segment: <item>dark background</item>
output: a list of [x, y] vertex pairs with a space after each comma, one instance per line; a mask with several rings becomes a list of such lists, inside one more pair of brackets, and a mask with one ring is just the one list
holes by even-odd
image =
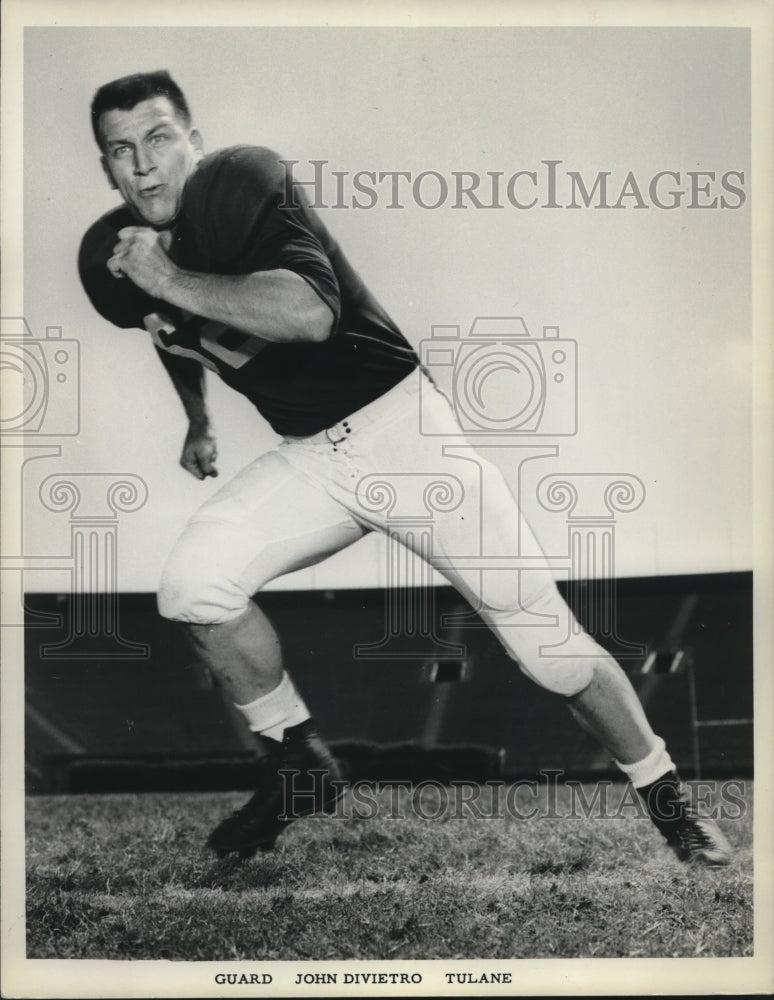
[[[380, 590], [277, 592], [261, 594], [260, 604], [276, 624], [288, 665], [324, 735], [355, 777], [382, 779], [521, 777], [535, 774], [542, 768], [559, 768], [574, 777], [621, 776], [608, 757], [575, 724], [562, 701], [529, 681], [512, 662], [486, 627], [443, 628], [443, 615], [469, 611], [452, 588], [435, 589], [434, 638], [393, 637], [371, 658], [353, 658], [354, 644], [378, 644], [385, 634], [385, 592]], [[84, 634], [78, 617], [90, 595], [34, 594], [27, 597], [26, 666], [26, 774], [29, 793], [249, 787], [252, 738], [226, 696], [192, 654], [180, 627], [157, 616], [153, 594], [129, 594], [118, 597], [111, 638]], [[620, 660], [645, 705], [655, 731], [664, 737], [684, 778], [751, 774], [753, 765], [752, 573], [619, 580], [616, 595], [616, 637], [644, 646], [641, 654]], [[576, 584], [562, 589], [582, 622], [589, 584]], [[462, 642], [465, 656], [450, 655], [443, 642]], [[404, 590], [407, 606], [421, 594]]]

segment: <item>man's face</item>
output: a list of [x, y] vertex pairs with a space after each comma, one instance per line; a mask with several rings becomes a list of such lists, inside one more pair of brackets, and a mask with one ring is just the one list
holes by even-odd
[[179, 210], [186, 182], [202, 155], [201, 139], [197, 131], [186, 126], [167, 97], [157, 96], [140, 102], [129, 111], [113, 109], [102, 114], [99, 121], [103, 150], [102, 165], [112, 185], [141, 219], [155, 227], [165, 227], [173, 222]]

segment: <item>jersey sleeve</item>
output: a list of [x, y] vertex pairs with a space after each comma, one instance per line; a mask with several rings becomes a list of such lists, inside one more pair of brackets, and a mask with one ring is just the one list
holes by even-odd
[[300, 191], [289, 191], [284, 167], [277, 154], [259, 147], [237, 147], [224, 153], [206, 187], [197, 191], [194, 184], [190, 193], [201, 200], [212, 260], [229, 272], [238, 273], [282, 268], [292, 271], [302, 277], [329, 307], [334, 317], [334, 332], [337, 327], [341, 311], [340, 289], [329, 254], [329, 237]]
[[168, 312], [169, 306], [151, 297], [127, 278], [115, 278], [108, 269], [107, 263], [118, 240], [118, 232], [123, 227], [137, 224], [128, 210], [122, 207], [108, 213], [95, 222], [85, 234], [81, 243], [78, 258], [78, 269], [82, 285], [93, 306], [101, 316], [116, 326], [124, 329], [135, 328], [144, 329], [144, 317], [161, 309]]

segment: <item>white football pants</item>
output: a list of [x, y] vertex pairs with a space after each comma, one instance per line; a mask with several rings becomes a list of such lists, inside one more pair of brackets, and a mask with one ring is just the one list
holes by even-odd
[[[577, 623], [562, 598], [531, 531], [498, 468], [475, 451], [465, 439], [448, 400], [418, 369], [386, 394], [328, 430], [306, 438], [285, 439], [276, 449], [261, 455], [207, 501], [190, 520], [165, 565], [158, 597], [161, 615], [197, 625], [232, 621], [245, 611], [252, 596], [269, 581], [281, 575], [317, 563], [374, 530], [387, 534], [388, 544], [402, 543], [422, 555], [469, 601], [527, 675], [546, 689], [568, 696], [583, 690], [591, 680], [595, 659], [607, 655], [585, 632], [581, 638], [582, 653], [572, 657], [552, 653]], [[534, 555], [528, 567], [508, 568], [508, 556]]]

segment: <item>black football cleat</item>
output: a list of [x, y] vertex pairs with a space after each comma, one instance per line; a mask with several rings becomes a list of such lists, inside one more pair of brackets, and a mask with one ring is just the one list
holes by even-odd
[[344, 782], [338, 765], [317, 732], [313, 719], [285, 730], [282, 742], [261, 738], [267, 752], [258, 762], [257, 790], [247, 803], [218, 825], [208, 838], [207, 844], [220, 858], [236, 852], [240, 858], [251, 858], [259, 851], [271, 851], [277, 838], [293, 820], [321, 812], [332, 812], [343, 791]]
[[671, 772], [655, 782], [637, 790], [647, 808], [651, 819], [679, 860], [711, 867], [724, 867], [732, 861], [733, 849], [713, 819], [701, 816], [691, 804], [687, 791], [683, 790], [676, 772]]

